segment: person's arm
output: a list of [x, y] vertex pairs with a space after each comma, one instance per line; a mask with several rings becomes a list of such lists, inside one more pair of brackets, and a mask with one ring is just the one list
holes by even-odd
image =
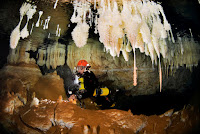
[[79, 89], [79, 82], [76, 74], [73, 74], [72, 77], [72, 82], [68, 88], [68, 93], [69, 95], [76, 94], [76, 93]]

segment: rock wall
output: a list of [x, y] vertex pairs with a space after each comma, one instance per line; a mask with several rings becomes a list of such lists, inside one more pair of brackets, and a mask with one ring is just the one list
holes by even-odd
[[19, 97], [19, 98], [24, 104], [28, 101], [27, 100], [31, 99], [33, 92], [37, 98], [47, 98], [52, 100], [56, 100], [61, 94], [64, 98], [66, 98], [66, 94], [65, 92], [63, 79], [58, 75], [57, 76], [57, 72], [51, 73], [47, 75], [42, 75], [40, 70], [37, 65], [33, 64], [21, 64], [13, 66], [9, 65], [4, 67], [0, 72], [0, 83], [1, 95], [5, 95], [10, 92], [12, 96], [12, 92]]
[[[15, 65], [23, 63], [32, 65], [36, 65], [36, 63], [41, 67], [46, 67], [48, 71], [49, 69], [58, 70], [65, 67], [63, 65], [67, 64], [71, 70], [71, 72], [74, 72], [74, 68], [77, 64], [79, 60], [83, 59], [87, 60], [92, 67], [90, 68], [95, 74], [97, 76], [102, 87], [106, 86], [112, 89], [122, 89], [129, 90], [132, 95], [140, 95], [153, 94], [159, 91], [159, 79], [158, 66], [152, 64], [150, 57], [145, 55], [144, 53], [140, 53], [138, 49], [136, 49], [137, 82], [138, 81], [137, 86], [133, 86], [133, 52], [128, 53], [129, 61], [125, 61], [122, 54], [118, 57], [113, 58], [110, 54], [106, 52], [102, 44], [98, 41], [90, 38], [85, 46], [81, 48], [77, 48], [73, 41], [68, 44], [66, 52], [66, 45], [55, 42], [46, 46], [35, 48], [32, 44], [30, 40], [26, 40], [19, 43], [16, 49], [11, 49], [8, 58], [8, 64]], [[174, 61], [169, 59], [164, 59], [162, 63], [162, 84], [163, 82], [162, 90], [175, 90], [179, 91], [185, 88], [185, 86], [192, 77], [184, 77], [187, 76], [191, 76], [191, 72], [184, 67], [177, 69], [179, 64], [175, 64], [178, 59], [178, 54], [175, 55]], [[65, 84], [69, 82], [71, 75], [62, 71], [61, 74], [59, 70], [59, 75], [64, 78]], [[35, 58], [32, 58], [30, 51], [35, 51]], [[182, 65], [184, 65], [185, 61], [193, 61], [191, 60], [182, 60]], [[183, 57], [180, 59], [189, 59]], [[193, 66], [187, 66], [190, 68]], [[69, 85], [65, 85], [66, 88]], [[190, 64], [195, 64], [194, 62]], [[191, 59], [195, 58], [188, 58]], [[64, 60], [67, 59], [67, 61]]]
[[[10, 51], [7, 60], [8, 64], [18, 64], [20, 63], [33, 64], [37, 63], [40, 66], [45, 66], [49, 69], [51, 68], [56, 70], [57, 66], [61, 66], [65, 64], [66, 48], [66, 46], [55, 41], [53, 44], [49, 44], [46, 46], [36, 48], [29, 39], [24, 41], [20, 42], [16, 48], [14, 49], [10, 49]], [[35, 54], [36, 55], [32, 56], [34, 52]]]
[[49, 70], [50, 68], [50, 67], [54, 69], [56, 69], [57, 66], [61, 66], [65, 64], [65, 60], [66, 52], [65, 50], [66, 46], [62, 44], [56, 42], [52, 45], [47, 46], [49, 47], [39, 48], [38, 53], [37, 59], [37, 63], [39, 66], [43, 66], [45, 65]]
[[29, 40], [24, 40], [26, 41], [22, 41], [18, 44], [17, 48], [13, 49], [10, 49], [9, 54], [7, 58], [7, 63], [10, 64], [16, 64], [23, 63], [30, 64], [28, 63], [32, 64], [30, 63], [35, 64], [36, 62], [37, 61], [33, 58], [30, 58], [30, 53], [26, 52], [31, 50], [36, 52], [37, 48], [33, 47], [31, 41]]

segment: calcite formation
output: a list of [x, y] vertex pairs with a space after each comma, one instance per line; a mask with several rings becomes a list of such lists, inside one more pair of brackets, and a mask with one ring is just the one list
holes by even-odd
[[17, 47], [18, 48], [12, 49], [11, 48], [9, 54], [7, 58], [7, 62], [10, 64], [14, 64], [23, 63], [29, 64], [29, 63], [31, 64], [32, 63], [34, 64], [36, 62], [34, 58], [30, 58], [30, 53], [27, 52], [31, 50], [34, 51], [35, 51], [35, 49], [33, 45], [32, 47], [31, 41], [27, 40], [25, 41], [24, 41], [20, 43], [19, 44]]
[[[79, 48], [73, 43], [75, 42], [71, 42], [67, 49], [68, 50], [67, 57], [67, 65], [72, 69], [75, 67], [80, 59], [86, 59], [91, 66], [90, 70], [94, 72], [97, 77], [99, 78], [99, 82], [101, 82], [102, 86], [106, 86], [112, 89], [115, 88], [129, 90], [132, 92], [132, 95], [139, 95], [152, 94], [158, 92], [159, 82], [159, 77], [157, 68], [152, 65], [150, 58], [144, 54], [141, 54], [137, 49], [136, 51], [138, 72], [138, 83], [137, 87], [132, 87], [132, 80], [133, 78], [131, 74], [133, 73], [133, 54], [129, 53], [128, 54], [130, 60], [128, 62], [124, 61], [122, 54], [118, 57], [113, 58], [109, 53], [106, 53], [104, 48], [101, 43], [93, 39], [89, 38], [87, 44], [83, 47]], [[181, 84], [185, 83], [189, 78], [183, 77], [191, 75], [190, 71], [183, 67], [179, 69], [175, 66], [175, 62], [178, 64], [183, 66], [188, 63], [186, 59], [182, 60], [183, 56], [180, 52], [175, 54], [178, 55], [173, 58], [178, 60], [172, 60], [173, 59], [171, 56], [171, 60], [165, 60], [163, 61], [165, 65], [170, 65], [169, 62], [171, 61], [172, 65], [170, 67], [166, 66], [162, 66], [163, 74], [163, 90], [168, 89], [181, 89]], [[197, 53], [191, 53], [192, 59], [199, 58]], [[185, 50], [188, 42], [182, 41], [183, 42]], [[198, 45], [193, 41], [195, 47], [198, 49]], [[180, 49], [175, 49], [176, 52]], [[177, 44], [176, 47], [180, 47]], [[191, 49], [186, 51], [191, 51], [192, 47]], [[186, 57], [189, 58], [190, 56]]]
[[58, 67], [56, 66], [61, 66], [65, 64], [66, 48], [66, 46], [57, 42], [56, 42], [52, 45], [47, 46], [49, 47], [42, 47], [38, 49], [38, 52], [36, 57], [34, 58], [30, 56], [30, 51], [36, 52], [34, 51], [36, 51], [34, 46], [32, 45], [31, 41], [25, 41], [23, 42], [18, 44], [17, 48], [13, 49], [10, 49], [10, 52], [8, 56], [7, 60], [9, 64], [17, 64], [22, 63], [31, 64], [35, 64], [35, 63], [37, 59], [37, 64], [40, 66], [46, 66], [49, 70], [51, 66], [51, 68], [55, 69]]
[[[120, 0], [114, 1], [106, 0], [86, 1], [78, 0], [70, 1], [66, 0], [54, 1], [44, 1], [39, 1], [36, 14], [40, 15], [36, 18], [32, 17], [36, 24], [37, 22], [37, 27], [33, 29], [33, 34], [26, 39], [28, 40], [20, 40], [17, 47], [15, 49], [11, 49], [8, 58], [8, 63], [14, 64], [23, 63], [36, 63], [40, 66], [47, 67], [47, 69], [55, 69], [59, 66], [62, 66], [66, 63], [69, 65], [72, 71], [78, 60], [83, 59], [89, 60], [96, 70], [101, 70], [102, 66], [110, 66], [109, 69], [102, 70], [108, 74], [107, 79], [112, 79], [116, 84], [121, 83], [116, 79], [109, 78], [110, 73], [113, 74], [114, 70], [119, 70], [116, 75], [128, 75], [128, 82], [133, 80], [136, 88], [129, 84], [123, 84], [124, 89], [141, 89], [141, 83], [145, 83], [144, 88], [149, 85], [153, 84], [156, 89], [157, 87], [157, 81], [159, 77], [160, 91], [166, 82], [162, 79], [165, 78], [165, 74], [173, 74], [179, 66], [185, 66], [191, 69], [192, 67], [197, 65], [199, 60], [199, 44], [192, 38], [184, 37], [180, 37], [175, 41], [173, 38], [170, 24], [168, 22], [161, 5], [152, 1], [128, 0]], [[58, 39], [64, 35], [70, 25], [69, 19], [73, 23], [77, 23], [77, 25], [72, 31], [72, 38], [78, 48], [74, 48], [73, 52], [71, 52], [71, 43], [67, 44], [68, 46], [58, 43]], [[88, 48], [86, 53], [82, 51], [80, 47], [93, 43], [94, 48], [101, 43], [101, 47], [97, 46], [100, 51], [104, 48], [103, 54], [101, 56], [97, 50]], [[145, 73], [149, 73], [155, 72], [154, 76], [150, 76], [150, 79], [156, 79], [156, 86], [146, 78], [140, 75], [146, 72], [140, 70], [151, 70]], [[99, 41], [88, 39], [89, 30], [92, 26], [94, 32], [99, 34]], [[37, 57], [33, 59], [28, 51], [32, 51], [37, 53]], [[74, 7], [73, 10], [68, 7], [64, 8], [63, 3], [68, 6], [72, 3]], [[112, 57], [107, 60], [108, 54], [104, 54], [106, 52], [110, 53]], [[140, 61], [144, 59], [144, 55], [149, 56], [148, 60]], [[159, 67], [158, 72], [154, 70], [154, 65]], [[44, 40], [53, 40], [53, 42], [49, 43], [44, 42]], [[22, 14], [24, 15], [29, 12], [29, 8]], [[33, 7], [34, 4], [31, 5], [26, 3], [22, 7], [26, 5]], [[153, 68], [150, 67], [149, 62], [151, 60]], [[110, 65], [111, 62], [116, 63], [116, 66]], [[147, 65], [148, 63], [148, 68], [142, 68]], [[123, 69], [126, 73], [121, 73]], [[74, 54], [73, 55], [74, 51], [79, 51]], [[126, 79], [121, 82], [125, 83]], [[147, 87], [146, 93], [149, 92]], [[66, 58], [70, 58], [66, 62]], [[95, 61], [95, 65], [91, 62]], [[147, 85], [144, 81], [147, 80]], [[72, 64], [69, 62], [76, 62]], [[78, 53], [84, 53], [84, 55]], [[49, 6], [44, 6], [46, 4]], [[135, 75], [130, 75], [132, 73]]]
[[38, 50], [38, 55], [37, 59], [38, 57], [37, 63], [39, 66], [43, 66], [44, 64], [49, 70], [50, 68], [50, 67], [54, 69], [56, 69], [57, 66], [61, 66], [65, 64], [66, 48], [66, 46], [62, 44], [59, 43], [55, 43], [55, 44], [51, 46], [50, 44], [47, 48], [42, 48]]

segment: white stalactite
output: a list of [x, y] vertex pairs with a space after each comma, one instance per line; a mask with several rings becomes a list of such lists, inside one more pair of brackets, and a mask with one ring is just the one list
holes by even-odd
[[[108, 0], [93, 0], [94, 7], [92, 8], [97, 9], [97, 13], [93, 14], [91, 7], [91, 3], [87, 1], [73, 0], [74, 11], [72, 16], [70, 20], [73, 23], [77, 23], [77, 26], [73, 30], [72, 37], [77, 47], [83, 47], [87, 42], [89, 31], [89, 29], [92, 25], [94, 20], [95, 28], [94, 33], [99, 33], [99, 41], [104, 44], [105, 50], [110, 53], [113, 57], [117, 56], [119, 57], [121, 50], [123, 56], [126, 61], [128, 61], [129, 52], [133, 52], [134, 56], [133, 85], [137, 85], [136, 49], [139, 48], [140, 52], [144, 53], [151, 58], [153, 64], [157, 64], [157, 60], [159, 60], [159, 68], [160, 88], [160, 92], [162, 85], [162, 73], [161, 62], [160, 60], [162, 55], [164, 63], [169, 64], [173, 64], [174, 66], [178, 66], [178, 63], [174, 63], [177, 61], [171, 61], [177, 57], [177, 52], [184, 56], [184, 54], [188, 53], [192, 53], [193, 51], [197, 51], [195, 45], [192, 45], [192, 47], [188, 48], [186, 41], [181, 40], [178, 45], [169, 47], [167, 43], [168, 41], [175, 42], [171, 28], [171, 26], [167, 20], [163, 9], [161, 5], [153, 1], [147, 0], [122, 0], [122, 9], [118, 10], [118, 5], [116, 1]], [[36, 11], [36, 6], [30, 4], [25, 2], [20, 9], [20, 20], [17, 26], [12, 32], [10, 36], [10, 46], [13, 50], [17, 45], [20, 39], [20, 37], [25, 38], [29, 35], [27, 27], [28, 27], [28, 23]], [[63, 64], [63, 61], [56, 61], [59, 60], [52, 57], [58, 58], [58, 55], [63, 53], [63, 50], [58, 47], [60, 45], [56, 45], [52, 48], [48, 47], [46, 51], [47, 55], [47, 61], [45, 61], [48, 68], [51, 66], [55, 69], [57, 65]], [[43, 29], [48, 29], [49, 22], [52, 16], [48, 16], [48, 17], [43, 24], [43, 20], [40, 21], [43, 11], [39, 11], [39, 17], [35, 26], [43, 25], [43, 27]], [[191, 56], [187, 56], [189, 57], [182, 58], [181, 64], [187, 63], [194, 64], [194, 60], [198, 60]], [[27, 15], [27, 22], [25, 26], [20, 33], [20, 26], [22, 21], [25, 14]], [[61, 29], [57, 24], [56, 36], [60, 37]], [[57, 7], [58, 0], [54, 3], [54, 9]]]
[[[133, 85], [137, 85], [136, 58], [136, 48], [139, 48], [140, 52], [145, 52], [146, 55], [150, 55], [153, 64], [155, 63], [157, 66], [157, 57], [160, 61], [160, 53], [163, 57], [167, 57], [166, 53], [168, 49], [165, 39], [169, 39], [174, 43], [173, 35], [171, 30], [171, 26], [168, 22], [164, 13], [163, 9], [161, 5], [153, 1], [145, 0], [129, 0], [131, 1], [123, 0], [122, 3], [123, 6], [121, 12], [118, 10], [118, 6], [116, 1], [104, 0], [100, 0], [98, 4], [97, 13], [95, 17], [95, 29], [94, 33], [99, 33], [99, 41], [104, 44], [105, 50], [110, 53], [113, 57], [118, 56], [118, 58], [121, 50], [126, 62], [128, 58], [127, 52], [131, 52], [133, 49], [134, 57], [134, 81]], [[84, 33], [82, 38], [78, 35], [82, 32], [79, 28], [81, 27], [80, 23], [82, 20], [85, 24], [85, 14], [87, 10], [91, 14], [91, 9], [84, 10], [81, 1], [74, 1], [74, 12], [71, 19], [72, 23], [78, 23], [74, 29], [72, 33], [74, 42], [78, 47], [82, 47], [86, 42], [86, 33]], [[131, 44], [130, 46], [127, 42], [125, 46], [120, 40], [123, 40], [124, 35]], [[160, 15], [164, 21], [161, 23]], [[96, 1], [94, 1], [94, 9], [96, 4]], [[161, 70], [161, 66], [159, 62], [159, 66]], [[90, 14], [88, 18], [91, 18]], [[98, 14], [99, 18], [96, 18]], [[162, 75], [161, 72], [160, 70], [160, 75]], [[87, 30], [89, 29], [87, 26]]]
[[[90, 11], [91, 10], [90, 7], [91, 4], [90, 3], [86, 1], [83, 4], [81, 1], [79, 2], [76, 0], [73, 3], [74, 7], [74, 11], [72, 16], [70, 20], [71, 20], [72, 23], [77, 23], [77, 25], [73, 30], [71, 34], [72, 34], [72, 38], [74, 41], [77, 47], [83, 47], [87, 42], [89, 32], [89, 28], [90, 28], [88, 24], [86, 22], [86, 13]], [[77, 16], [76, 14], [77, 12]]]
[[55, 4], [54, 5], [54, 9], [56, 9], [57, 5], [57, 4], [59, 0], [56, 0]]
[[83, 47], [87, 42], [89, 27], [88, 23], [87, 25], [86, 22], [82, 22], [84, 23], [78, 23], [76, 27], [74, 29], [71, 34], [72, 34], [72, 37], [77, 47]]
[[48, 29], [49, 21], [50, 23], [51, 16], [48, 16], [46, 25], [45, 29]]
[[43, 15], [43, 11], [39, 11], [39, 17], [37, 23], [36, 22], [36, 27], [39, 27], [41, 16]]
[[23, 18], [20, 16], [20, 21], [18, 25], [16, 27], [12, 32], [10, 36], [10, 48], [15, 49], [19, 41], [21, 36], [20, 33], [20, 28], [21, 22]]
[[48, 16], [46, 20], [45, 18], [45, 24], [43, 26], [44, 31], [46, 29], [48, 29], [49, 25], [48, 27], [51, 17], [52, 16]]
[[27, 17], [27, 22], [23, 29], [22, 28], [21, 35], [22, 39], [26, 38], [29, 36], [28, 27], [27, 29], [30, 18], [31, 20], [36, 11], [37, 6], [33, 5], [32, 5], [26, 13]]
[[23, 17], [31, 7], [31, 4], [24, 2], [26, 3], [23, 3], [20, 9], [20, 20], [18, 24], [14, 30], [12, 32], [10, 36], [10, 47], [13, 49], [15, 49], [19, 41], [21, 36], [20, 33], [20, 26], [23, 19]]
[[31, 35], [33, 30], [34, 25], [34, 21], [32, 24], [32, 26], [30, 31], [30, 35]]

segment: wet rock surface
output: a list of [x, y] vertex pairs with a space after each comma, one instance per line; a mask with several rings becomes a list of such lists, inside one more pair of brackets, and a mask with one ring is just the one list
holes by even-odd
[[[193, 131], [198, 124], [200, 115], [199, 110], [192, 106], [187, 106], [183, 109], [179, 111], [173, 112], [173, 110], [169, 111], [162, 115], [153, 115], [149, 116], [143, 115], [134, 115], [129, 111], [123, 111], [114, 109], [106, 110], [93, 110], [85, 109], [81, 108], [74, 104], [66, 100], [63, 100], [58, 102], [45, 99], [46, 100], [40, 100], [39, 105], [30, 107], [30, 105], [28, 104], [20, 107], [20, 110], [9, 116], [4, 116], [10, 114], [8, 111], [1, 111], [1, 118], [1, 123], [8, 132], [21, 133], [56, 133], [97, 133], [101, 134], [110, 133], [137, 133], [141, 134], [146, 133], [156, 133], [160, 134], [169, 133], [173, 134], [180, 133], [188, 133]], [[170, 112], [172, 114], [166, 114]]]

